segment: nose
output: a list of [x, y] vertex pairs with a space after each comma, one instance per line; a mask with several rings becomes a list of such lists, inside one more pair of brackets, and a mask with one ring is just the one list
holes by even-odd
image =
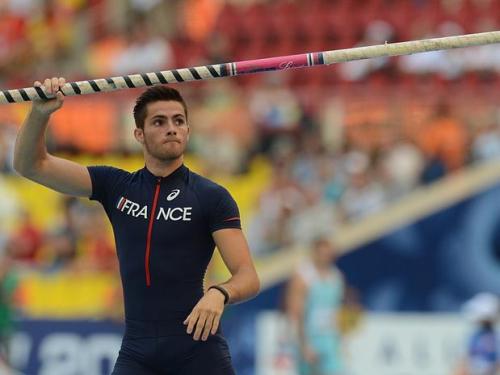
[[167, 135], [169, 136], [176, 135], [177, 133], [177, 131], [175, 125], [174, 126], [173, 121], [169, 120], [171, 121], [168, 121], [167, 130]]

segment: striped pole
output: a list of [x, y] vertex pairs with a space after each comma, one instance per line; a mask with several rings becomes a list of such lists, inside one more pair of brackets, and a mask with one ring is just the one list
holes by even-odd
[[[227, 63], [147, 73], [128, 75], [102, 79], [90, 80], [66, 83], [61, 89], [65, 96], [81, 95], [163, 84], [235, 76], [252, 73], [316, 66], [378, 57], [407, 55], [416, 53], [490, 44], [500, 43], [500, 31], [494, 31], [481, 33], [395, 43], [329, 51], [309, 53]], [[40, 87], [25, 88], [0, 91], [0, 103], [13, 103], [29, 101], [36, 99], [49, 99], [53, 97], [44, 92]]]

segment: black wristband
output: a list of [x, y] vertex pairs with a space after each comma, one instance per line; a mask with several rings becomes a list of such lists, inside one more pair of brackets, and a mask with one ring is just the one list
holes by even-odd
[[224, 305], [227, 305], [229, 301], [229, 294], [226, 289], [221, 286], [217, 285], [213, 285], [209, 287], [208, 290], [213, 289], [215, 289], [222, 293], [224, 296]]

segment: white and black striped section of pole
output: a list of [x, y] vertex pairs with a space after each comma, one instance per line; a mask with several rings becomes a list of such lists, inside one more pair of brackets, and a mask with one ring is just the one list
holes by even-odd
[[[117, 90], [131, 88], [139, 88], [149, 86], [199, 80], [204, 80], [229, 76], [227, 64], [218, 64], [205, 66], [177, 69], [157, 72], [120, 76], [93, 80], [72, 82], [66, 83], [60, 90], [66, 96], [83, 95]], [[55, 97], [47, 93], [39, 87], [30, 87], [26, 88], [0, 91], [0, 103], [14, 103], [25, 102], [38, 99], [46, 100]]]

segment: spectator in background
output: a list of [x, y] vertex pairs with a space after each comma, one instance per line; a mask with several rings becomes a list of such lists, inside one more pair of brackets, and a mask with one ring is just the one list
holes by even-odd
[[104, 210], [98, 206], [90, 206], [87, 211], [83, 230], [81, 234], [83, 245], [85, 252], [84, 256], [92, 270], [103, 272], [109, 272], [118, 271], [118, 263], [116, 259], [116, 254], [108, 222], [107, 222]]
[[273, 165], [272, 179], [268, 187], [261, 195], [258, 205], [258, 212], [254, 217], [250, 226], [250, 239], [251, 247], [255, 252], [263, 254], [274, 251], [280, 248], [291, 244], [287, 229], [288, 221], [293, 214], [303, 206], [304, 196], [302, 192], [295, 182], [290, 178], [290, 164], [286, 156], [284, 159], [276, 160]]
[[51, 259], [48, 269], [49, 272], [55, 272], [63, 270], [69, 270], [75, 263], [77, 252], [77, 245], [74, 238], [71, 233], [65, 230], [59, 230], [48, 234], [47, 243], [47, 251], [50, 253]]
[[378, 160], [380, 171], [384, 179], [384, 186], [389, 200], [401, 198], [412, 190], [418, 185], [424, 164], [424, 158], [420, 149], [410, 140], [405, 138], [401, 135], [397, 136], [397, 130], [388, 132], [382, 139]]
[[26, 20], [23, 15], [16, 12], [11, 9], [10, 4], [4, 2], [0, 2], [0, 76], [13, 70], [16, 63], [19, 63], [27, 52], [26, 44], [25, 44], [27, 36]]
[[133, 22], [128, 37], [128, 45], [116, 56], [116, 60], [112, 67], [112, 73], [116, 75], [133, 74], [141, 72], [148, 72], [165, 70], [169, 68], [173, 65], [173, 53], [170, 45], [166, 39], [154, 34], [151, 30], [151, 26], [145, 18], [140, 18], [135, 22]]
[[225, 174], [237, 174], [246, 171], [249, 155], [255, 147], [256, 135], [256, 130], [253, 122], [251, 121], [249, 111], [241, 92], [235, 84], [228, 80], [219, 80], [197, 90], [196, 95], [202, 95], [203, 99], [195, 106], [190, 116], [197, 125], [197, 132], [191, 137], [191, 149], [204, 161], [206, 173], [215, 172], [220, 175]]
[[95, 77], [112, 75], [112, 74], [116, 69], [116, 62], [119, 56], [123, 59], [124, 52], [127, 45], [127, 41], [122, 33], [116, 32], [108, 32], [102, 37], [92, 42], [89, 46], [87, 57], [87, 70], [89, 75]]
[[12, 154], [13, 156], [13, 147], [15, 140], [15, 135], [16, 131], [14, 126], [7, 124], [0, 123], [0, 173], [7, 174], [13, 173]]
[[308, 246], [313, 242], [315, 238], [328, 235], [334, 233], [340, 222], [336, 208], [332, 203], [321, 199], [322, 195], [321, 186], [313, 186], [304, 192], [304, 198], [302, 206], [296, 210], [295, 214], [288, 219], [286, 227], [286, 238], [289, 238], [293, 244], [298, 244]]
[[494, 327], [498, 319], [500, 311], [500, 304], [497, 296], [489, 293], [480, 293], [474, 297], [465, 304], [463, 309], [467, 319], [473, 323], [475, 327], [468, 341], [465, 357], [456, 374], [459, 375], [496, 375], [500, 369], [500, 365], [499, 336]]
[[35, 266], [40, 259], [40, 253], [43, 243], [43, 235], [39, 227], [33, 222], [32, 217], [29, 211], [23, 208], [20, 213], [19, 225], [10, 240], [10, 254], [13, 260], [27, 266]]
[[62, 196], [62, 215], [61, 222], [59, 226], [60, 229], [71, 233], [74, 238], [77, 238], [77, 233], [81, 225], [80, 223], [82, 220], [82, 214], [85, 210], [82, 203], [74, 197], [70, 196]]
[[5, 247], [9, 238], [9, 234], [14, 230], [15, 226], [14, 220], [12, 218], [16, 217], [18, 213], [21, 206], [17, 195], [15, 190], [6, 182], [0, 173], [0, 251]]
[[340, 335], [338, 327], [337, 315], [342, 303], [344, 292], [344, 282], [343, 277], [339, 270], [332, 264], [336, 256], [336, 252], [330, 241], [323, 237], [319, 237], [313, 244], [311, 254], [311, 259], [301, 265], [289, 282], [286, 293], [286, 312], [296, 331], [298, 338], [300, 370], [300, 375], [337, 375], [344, 372], [342, 359]]
[[182, 16], [183, 18], [183, 25], [186, 30], [186, 35], [192, 40], [202, 43], [207, 43], [212, 34], [218, 18], [224, 4], [224, 1], [218, 0], [187, 0], [183, 2]]
[[443, 161], [439, 158], [434, 156], [427, 156], [420, 180], [422, 184], [428, 184], [433, 183], [442, 178], [446, 175], [447, 171]]
[[472, 143], [471, 148], [472, 157], [474, 161], [483, 161], [496, 160], [500, 159], [500, 133], [499, 124], [491, 123], [492, 124], [487, 124], [478, 130]]
[[[463, 51], [457, 50], [442, 50], [401, 56], [399, 60], [399, 67], [402, 72], [412, 74], [419, 74], [423, 75], [431, 73], [435, 73], [447, 79], [457, 79], [463, 72], [462, 66], [463, 64]], [[465, 33], [464, 29], [457, 23], [450, 21], [446, 21], [437, 27], [437, 31], [432, 31], [429, 26], [425, 26], [410, 38], [415, 40], [422, 39], [460, 35]]]
[[352, 221], [380, 211], [385, 206], [386, 202], [385, 192], [377, 179], [375, 174], [371, 172], [369, 158], [365, 153], [358, 151], [351, 151], [346, 157], [345, 164], [348, 182], [347, 187], [341, 199], [340, 203], [343, 214], [347, 221]]
[[297, 97], [292, 90], [281, 82], [281, 77], [277, 76], [269, 76], [264, 87], [254, 90], [250, 96], [249, 103], [251, 117], [253, 121], [259, 128], [260, 143], [263, 152], [267, 152], [271, 150], [274, 142], [281, 137], [297, 133], [299, 126], [299, 121], [302, 115], [302, 111]]
[[[378, 57], [369, 59], [352, 61], [339, 66], [340, 76], [347, 81], [360, 81], [364, 79], [373, 72], [388, 68], [392, 61], [387, 57]], [[363, 39], [354, 47], [358, 47], [383, 44], [386, 42], [392, 42], [394, 31], [391, 25], [385, 21], [381, 20], [373, 20], [367, 25]]]
[[309, 186], [317, 186], [320, 182], [320, 170], [319, 166], [321, 157], [324, 155], [324, 151], [320, 135], [316, 132], [310, 131], [301, 135], [297, 143], [298, 150], [293, 162], [291, 171], [294, 178], [301, 187], [306, 188]]
[[2, 374], [9, 373], [7, 369], [9, 368], [8, 362], [9, 356], [9, 349], [10, 339], [13, 332], [13, 304], [14, 296], [18, 281], [9, 256], [3, 254], [0, 258], [0, 373]]
[[323, 200], [328, 203], [335, 204], [340, 200], [345, 188], [345, 181], [337, 166], [337, 159], [332, 156], [324, 155], [319, 161], [318, 169], [320, 182], [322, 187]]
[[8, 153], [7, 143], [4, 136], [3, 135], [3, 130], [4, 126], [0, 123], [0, 173], [5, 174], [9, 172], [9, 168]]
[[433, 115], [427, 124], [423, 128], [418, 140], [420, 146], [430, 161], [441, 161], [444, 165], [447, 172], [452, 172], [462, 167], [466, 163], [468, 139], [465, 127], [453, 114], [448, 103], [442, 101], [436, 105]]

